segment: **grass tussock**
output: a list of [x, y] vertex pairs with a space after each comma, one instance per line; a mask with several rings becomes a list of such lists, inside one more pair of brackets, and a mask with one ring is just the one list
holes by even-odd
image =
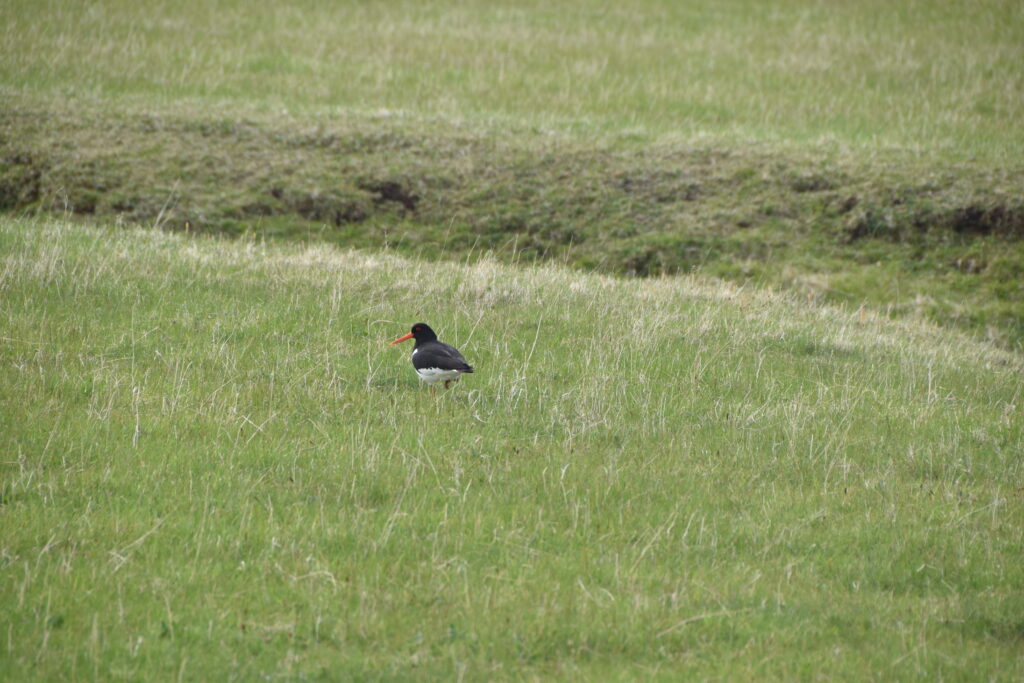
[[[0, 430], [4, 443], [0, 584], [6, 603], [4, 677], [399, 677], [665, 677], [1020, 678], [1021, 586], [1020, 453], [1024, 447], [1019, 356], [926, 324], [894, 321], [697, 278], [616, 279], [547, 265], [514, 269], [489, 259], [462, 266], [311, 245], [216, 240], [154, 230], [86, 229], [61, 221], [0, 219], [0, 374]], [[405, 352], [385, 345], [415, 319], [426, 319], [479, 370], [436, 401], [417, 385]]]

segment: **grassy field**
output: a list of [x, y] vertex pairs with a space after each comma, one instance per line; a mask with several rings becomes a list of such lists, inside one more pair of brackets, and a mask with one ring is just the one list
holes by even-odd
[[0, 63], [0, 208], [17, 215], [54, 211], [80, 217], [224, 233], [320, 239], [346, 246], [396, 248], [406, 255], [456, 258], [488, 252], [507, 262], [553, 260], [603, 272], [630, 275], [694, 273], [795, 291], [814, 301], [870, 306], [897, 316], [924, 316], [1017, 349], [1024, 341], [1024, 81], [1024, 11], [1018, 2], [872, 3], [561, 3], [557, 10], [535, 3], [323, 3], [276, 4], [183, 2], [155, 8], [134, 3], [63, 1], [0, 6], [5, 51]]
[[729, 140], [746, 144], [750, 139], [910, 148], [923, 154], [1019, 160], [1024, 154], [1019, 128], [1024, 116], [1024, 7], [1012, 0], [921, 2], [906, 6], [875, 0], [855, 4], [798, 0], [766, 4], [748, 0], [690, 3], [650, 0], [610, 3], [577, 0], [553, 6], [546, 2], [298, 2], [260, 5], [237, 0], [185, 1], [153, 8], [124, 0], [87, 4], [57, 0], [6, 3], [2, 10], [5, 51], [0, 80], [20, 88], [81, 98], [139, 98], [148, 105], [212, 99], [269, 109], [392, 111], [419, 117], [477, 121], [518, 128], [548, 126], [593, 135]]
[[[1013, 680], [1024, 676], [1022, 463], [1021, 358], [951, 333], [682, 277], [625, 281], [553, 267], [515, 268], [485, 260], [469, 266], [406, 260], [392, 255], [192, 237], [155, 230], [87, 229], [55, 220], [0, 220], [2, 311], [0, 425], [4, 447], [0, 578], [4, 598], [2, 678], [169, 679], [496, 677], [928, 678]], [[463, 350], [478, 372], [435, 401], [417, 384], [404, 349], [385, 345], [422, 317]]]
[[[1024, 679], [1024, 416], [1024, 134], [1024, 7], [1018, 2], [564, 2], [101, 2], [41, 1], [0, 3], [0, 546], [0, 680], [505, 679]], [[460, 348], [478, 371], [435, 401], [417, 384], [405, 349], [385, 345], [423, 319]]]

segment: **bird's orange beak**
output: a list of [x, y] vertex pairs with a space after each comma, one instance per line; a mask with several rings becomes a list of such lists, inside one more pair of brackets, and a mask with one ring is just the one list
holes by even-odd
[[390, 345], [394, 345], [407, 340], [413, 338], [414, 334], [410, 332], [403, 336], [391, 342], [390, 341]]

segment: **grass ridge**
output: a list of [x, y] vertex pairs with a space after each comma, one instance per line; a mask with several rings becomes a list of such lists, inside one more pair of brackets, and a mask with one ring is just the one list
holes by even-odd
[[268, 118], [245, 120], [139, 113], [107, 114], [78, 107], [74, 110], [23, 103], [7, 110], [0, 123], [6, 133], [0, 151], [8, 164], [0, 179], [0, 205], [13, 214], [54, 211], [89, 220], [118, 220], [173, 229], [294, 239], [317, 239], [348, 246], [394, 248], [412, 256], [458, 259], [487, 251], [508, 262], [552, 260], [593, 270], [637, 276], [694, 272], [746, 283], [793, 289], [813, 299], [879, 307], [900, 315], [922, 315], [1017, 346], [1024, 326], [1021, 268], [1024, 221], [1019, 170], [968, 164], [936, 165], [899, 154], [866, 159], [826, 150], [726, 149], [691, 146], [582, 146], [565, 138], [527, 136], [513, 140], [443, 125], [426, 130], [399, 121], [341, 117], [315, 123]]

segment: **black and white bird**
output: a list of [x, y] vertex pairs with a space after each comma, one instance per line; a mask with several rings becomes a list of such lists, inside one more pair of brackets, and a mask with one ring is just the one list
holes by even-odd
[[475, 372], [457, 349], [438, 340], [436, 333], [426, 323], [417, 323], [412, 326], [411, 332], [391, 342], [392, 345], [414, 338], [416, 342], [410, 358], [418, 376], [429, 386], [433, 393], [435, 383], [443, 381], [446, 390], [452, 382], [457, 382], [462, 374]]

